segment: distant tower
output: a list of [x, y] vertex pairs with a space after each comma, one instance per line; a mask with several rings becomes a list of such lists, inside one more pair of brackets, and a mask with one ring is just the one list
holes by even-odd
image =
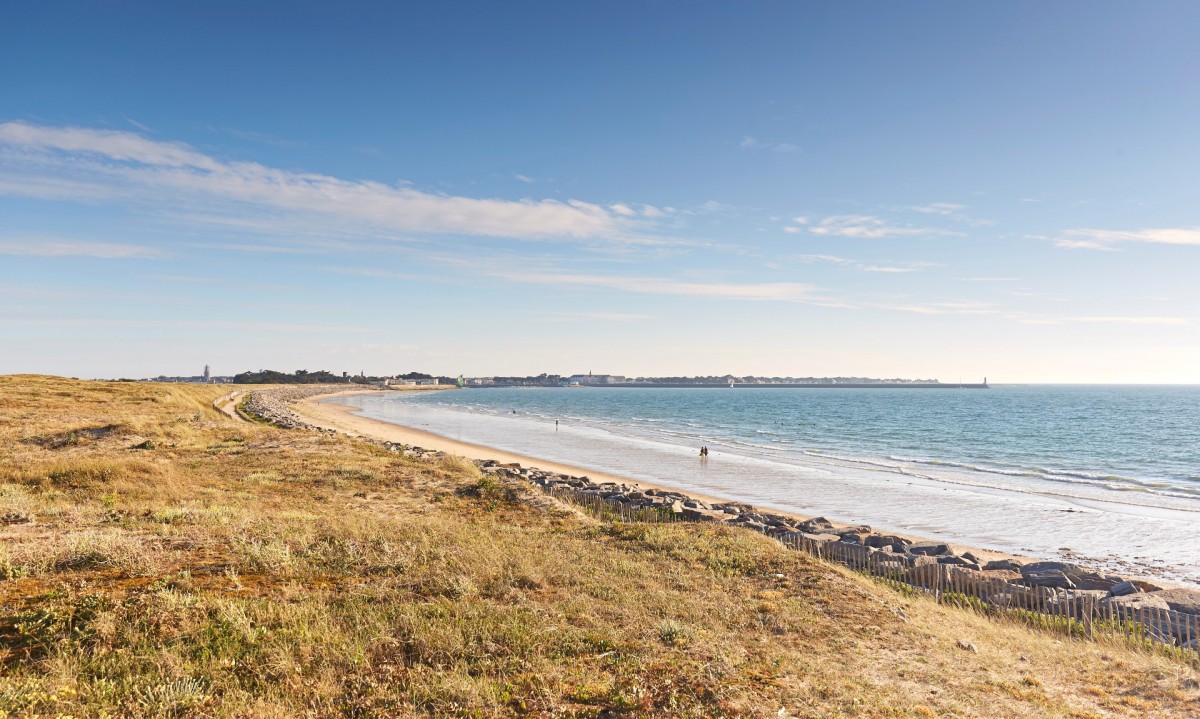
[[204, 383], [209, 383], [211, 379], [210, 367], [206, 364], [204, 368], [203, 375], [203, 379]]

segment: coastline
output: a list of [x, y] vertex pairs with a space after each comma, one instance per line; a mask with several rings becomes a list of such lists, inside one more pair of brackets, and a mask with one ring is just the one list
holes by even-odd
[[[1014, 582], [1048, 593], [1069, 589], [1062, 597], [1082, 594], [1105, 595], [1103, 599], [1137, 612], [1143, 607], [1180, 608], [1162, 597], [1181, 598], [1185, 614], [1200, 614], [1200, 590], [1194, 582], [1162, 575], [1152, 564], [1132, 563], [1116, 571], [1082, 557], [1057, 559], [1006, 550], [987, 549], [970, 542], [961, 542], [934, 535], [863, 526], [828, 516], [816, 516], [766, 507], [757, 510], [799, 527], [824, 522], [826, 529], [801, 529], [808, 538], [835, 538], [847, 533], [865, 539], [887, 536], [912, 545], [942, 545], [948, 549], [949, 557], [917, 557], [956, 565], [961, 557], [970, 559], [974, 566], [962, 567], [995, 581]], [[673, 494], [716, 507], [743, 504], [736, 498], [638, 480], [609, 472], [595, 471], [569, 463], [546, 461], [533, 456], [454, 439], [396, 423], [360, 415], [361, 407], [334, 402], [320, 403], [339, 396], [370, 393], [372, 389], [310, 395], [288, 403], [294, 413], [320, 431], [335, 432], [457, 455], [484, 463], [486, 471], [508, 472], [510, 477], [518, 474], [502, 466], [516, 463], [525, 477], [556, 475], [585, 478], [595, 485], [607, 483], [627, 486], [619, 491]], [[1069, 573], [1065, 587], [1048, 576]], [[867, 551], [908, 552], [907, 548], [875, 550], [862, 548]], [[1119, 594], [1105, 594], [1105, 586]], [[769, 527], [756, 529], [769, 534]], [[1071, 578], [1080, 582], [1078, 587], [1071, 583]], [[753, 510], [744, 504], [742, 511]], [[729, 526], [743, 526], [734, 521]]]
[[[301, 399], [291, 404], [292, 409], [312, 425], [346, 434], [405, 444], [458, 455], [475, 460], [493, 460], [503, 464], [514, 463], [548, 472], [577, 476], [585, 476], [594, 481], [628, 485], [641, 490], [681, 491], [676, 488], [560, 462], [549, 461], [484, 445], [470, 443], [399, 424], [363, 416], [359, 407], [322, 401], [341, 396], [370, 393], [372, 389], [316, 395]], [[943, 537], [922, 535], [888, 529], [888, 533], [917, 543], [932, 542], [947, 544], [957, 553], [970, 552], [984, 562], [1011, 559], [1024, 563], [1043, 561], [1042, 559], [960, 543]], [[704, 493], [687, 489], [688, 496], [710, 504], [740, 501], [734, 498]], [[770, 512], [802, 522], [813, 520], [815, 516], [771, 508]], [[858, 525], [833, 517], [825, 517], [837, 531]], [[1144, 575], [1148, 579], [1162, 584], [1161, 578]]]
[[[585, 476], [594, 481], [629, 485], [643, 488], [666, 489], [657, 485], [621, 476], [564, 463], [549, 461], [492, 447], [449, 438], [424, 430], [362, 416], [358, 407], [337, 403], [324, 403], [320, 401], [342, 396], [367, 393], [368, 391], [344, 392], [308, 397], [292, 404], [293, 409], [313, 425], [346, 433], [352, 436], [357, 435], [414, 446], [461, 456], [475, 460], [493, 460], [504, 464], [517, 463], [524, 467], [535, 467], [544, 471], [575, 476]], [[730, 499], [689, 491], [689, 495], [706, 502], [722, 502]]]

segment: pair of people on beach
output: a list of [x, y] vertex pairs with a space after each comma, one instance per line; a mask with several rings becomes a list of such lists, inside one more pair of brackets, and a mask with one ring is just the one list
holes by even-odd
[[702, 446], [700, 449], [699, 456], [704, 459], [707, 459], [709, 452], [707, 446]]

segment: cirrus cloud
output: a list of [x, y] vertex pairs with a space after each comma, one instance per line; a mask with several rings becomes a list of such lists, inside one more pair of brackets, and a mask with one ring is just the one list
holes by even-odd
[[[1108, 250], [1121, 243], [1142, 243], [1176, 245], [1200, 245], [1200, 227], [1182, 227], [1180, 228], [1156, 228], [1128, 231], [1092, 229], [1085, 228], [1064, 230], [1056, 237], [1050, 239], [1056, 246], [1067, 249]], [[1047, 239], [1039, 236], [1031, 236], [1037, 239]]]
[[0, 158], [5, 162], [0, 174], [0, 193], [56, 199], [83, 197], [95, 201], [199, 205], [213, 213], [239, 217], [285, 213], [293, 217], [319, 218], [326, 223], [392, 233], [441, 233], [521, 239], [585, 239], [636, 242], [648, 240], [640, 233], [646, 220], [634, 220], [622, 211], [624, 206], [608, 207], [579, 200], [510, 200], [437, 194], [408, 187], [367, 180], [347, 180], [328, 175], [275, 168], [253, 162], [221, 160], [182, 143], [152, 140], [137, 133], [76, 127], [48, 127], [19, 122], [0, 123]]
[[879, 217], [871, 215], [834, 215], [826, 217], [817, 223], [806, 226], [809, 233], [822, 236], [833, 236], [860, 239], [873, 239], [928, 236], [958, 236], [962, 233], [936, 228], [892, 224]]

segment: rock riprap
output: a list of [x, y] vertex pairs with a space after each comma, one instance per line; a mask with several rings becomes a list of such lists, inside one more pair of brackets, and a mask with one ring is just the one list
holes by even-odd
[[289, 429], [301, 429], [314, 431], [331, 432], [335, 431], [313, 425], [291, 409], [289, 404], [311, 397], [349, 391], [371, 391], [375, 388], [358, 385], [287, 385], [283, 386], [254, 390], [249, 393], [243, 406], [245, 410], [257, 417], [274, 425]]

